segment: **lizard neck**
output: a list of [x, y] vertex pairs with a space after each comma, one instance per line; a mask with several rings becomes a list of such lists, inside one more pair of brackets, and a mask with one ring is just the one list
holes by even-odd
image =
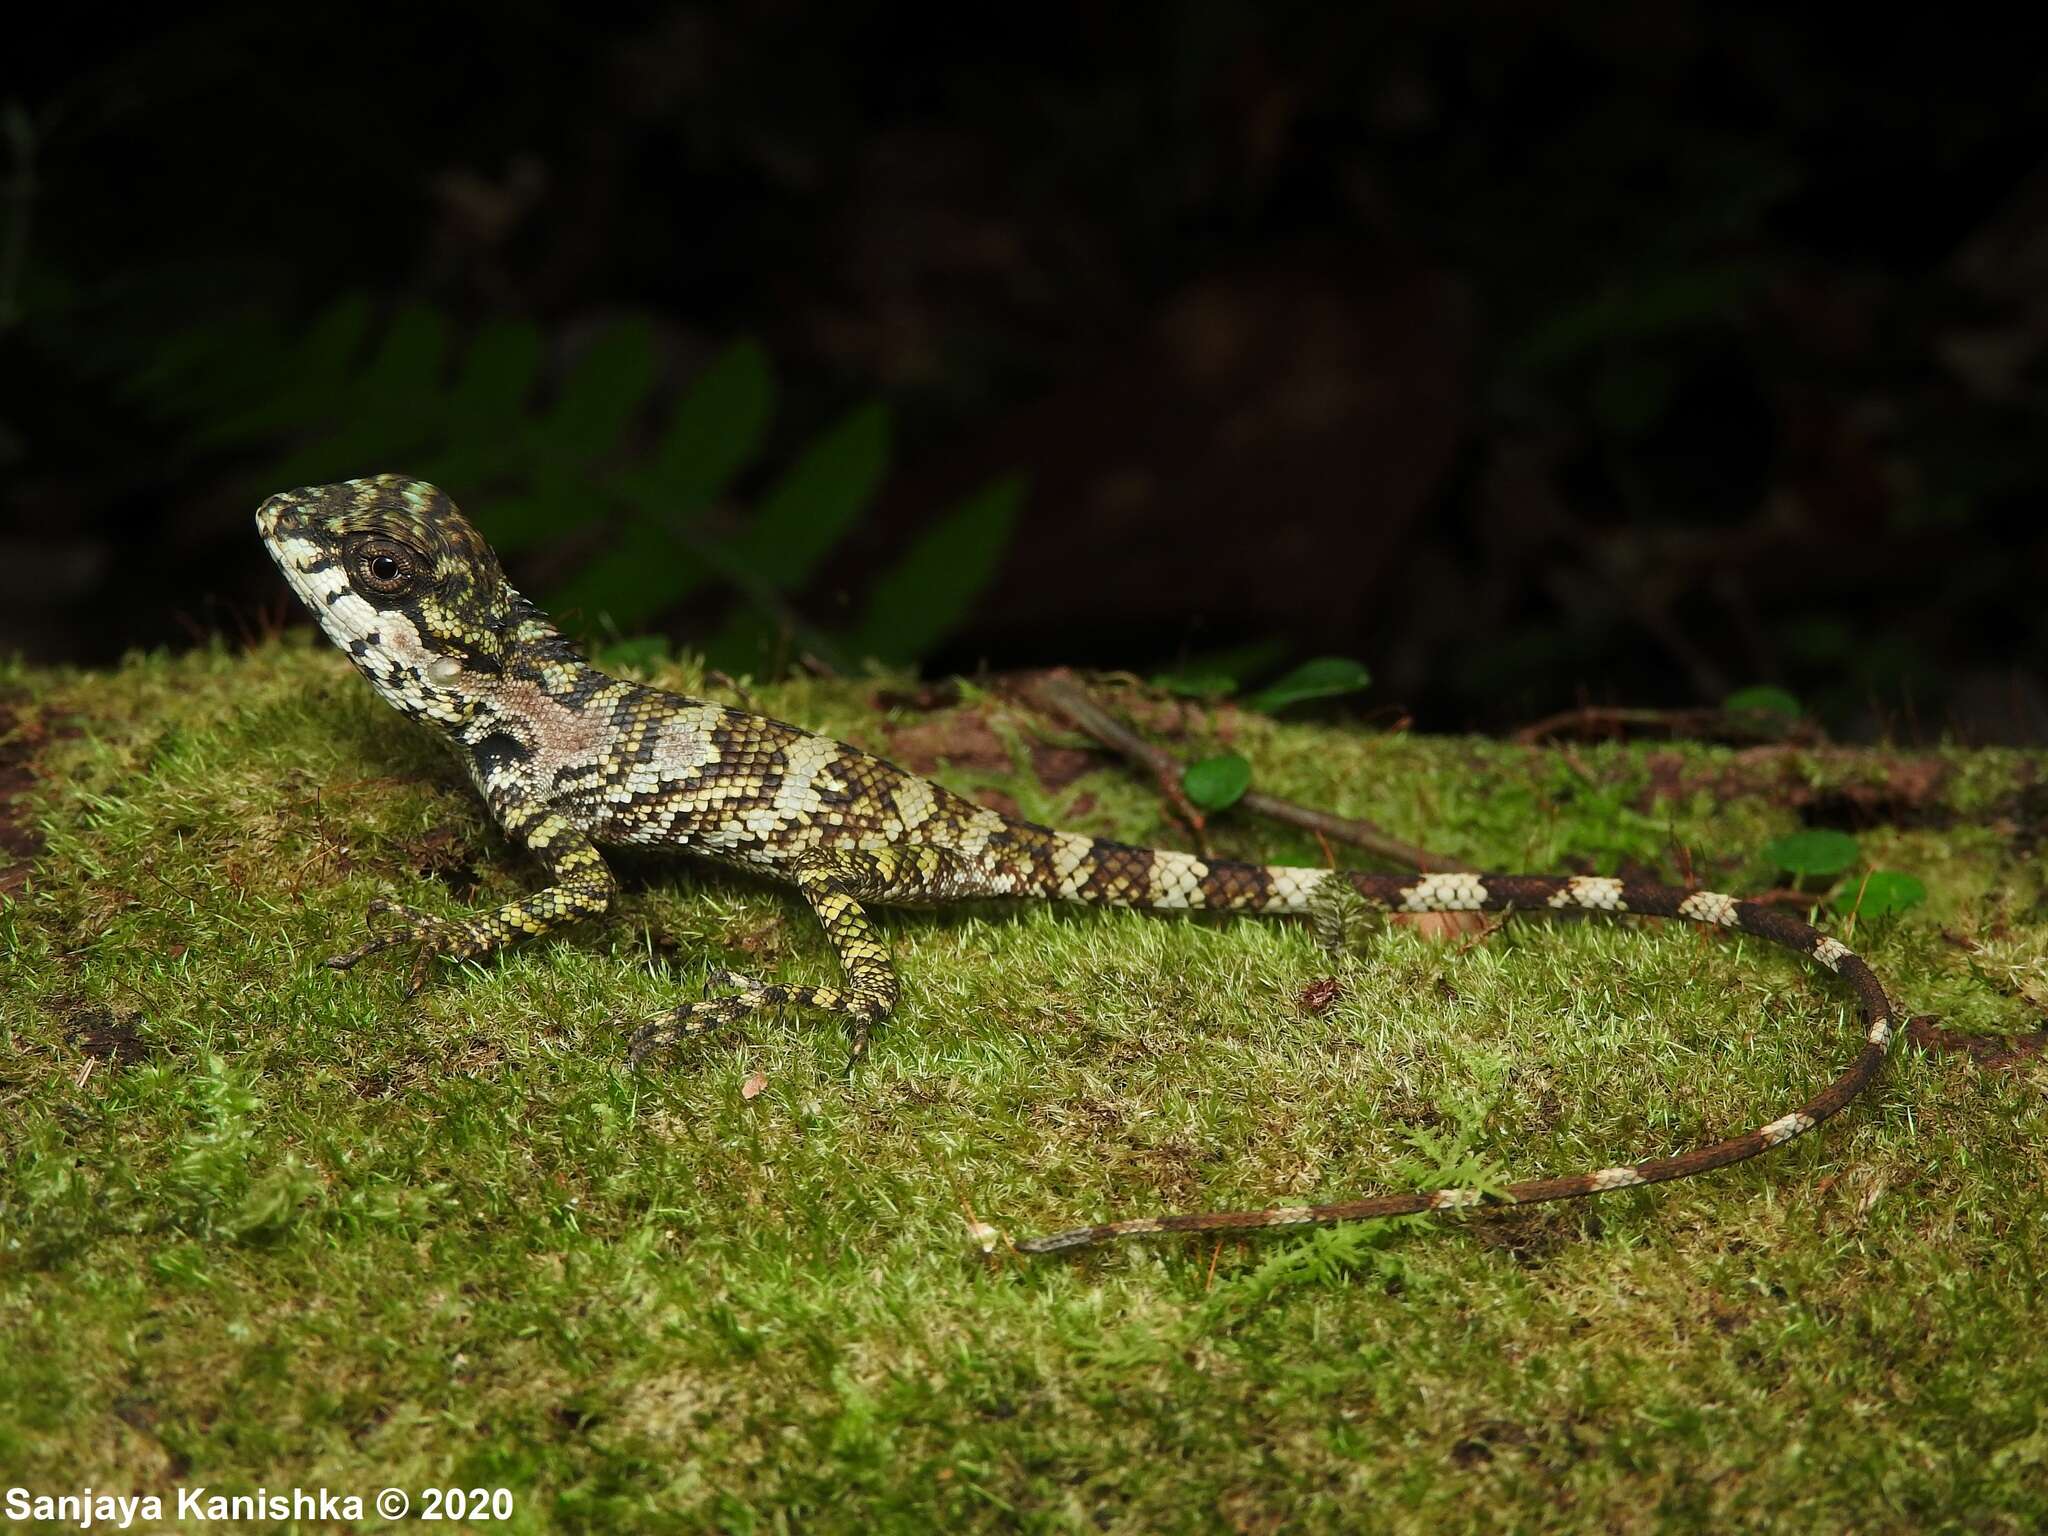
[[617, 681], [590, 664], [581, 652], [544, 617], [521, 599], [526, 611], [509, 627], [496, 670], [478, 673], [465, 701], [468, 715], [462, 735], [469, 740], [546, 715], [557, 718], [588, 713], [602, 694], [608, 698]]
[[503, 652], [498, 669], [465, 678], [460, 720], [448, 732], [477, 784], [489, 796], [510, 795], [527, 800], [555, 797], [587, 777], [603, 762], [614, 736], [613, 711], [623, 685], [593, 667], [551, 627], [544, 636], [532, 631]]
[[559, 724], [565, 717], [584, 713], [598, 695], [615, 681], [589, 664], [578, 648], [526, 599], [512, 592], [509, 610], [491, 627], [494, 642], [462, 657], [446, 656], [415, 670], [403, 699], [384, 692], [406, 712], [433, 724], [467, 748], [506, 732], [521, 738], [530, 736], [533, 721], [545, 717]]

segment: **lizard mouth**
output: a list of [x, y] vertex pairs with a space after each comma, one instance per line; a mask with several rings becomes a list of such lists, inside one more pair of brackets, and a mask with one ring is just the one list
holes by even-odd
[[337, 644], [347, 647], [350, 640], [361, 638], [367, 628], [362, 615], [335, 611], [352, 594], [338, 555], [310, 530], [304, 505], [288, 493], [269, 498], [258, 510], [255, 521], [265, 548], [293, 592]]
[[303, 502], [289, 492], [271, 497], [259, 507], [254, 520], [267, 552], [302, 600], [316, 611], [334, 583], [311, 579], [328, 570], [340, 571], [338, 557], [314, 531]]

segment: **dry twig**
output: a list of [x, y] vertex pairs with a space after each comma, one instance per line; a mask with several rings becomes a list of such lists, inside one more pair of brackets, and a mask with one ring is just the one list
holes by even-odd
[[[1187, 800], [1181, 784], [1185, 767], [1174, 754], [1144, 739], [1096, 703], [1075, 681], [1055, 673], [1026, 685], [1029, 699], [1150, 772], [1174, 807], [1200, 832], [1202, 816]], [[1347, 818], [1250, 789], [1238, 802], [1251, 812], [1307, 830], [1321, 838], [1342, 842], [1418, 870], [1437, 872], [1470, 871], [1470, 865], [1395, 838], [1369, 821]]]
[[1633, 730], [1655, 730], [1671, 738], [1707, 740], [1744, 744], [1759, 743], [1816, 744], [1825, 738], [1813, 722], [1757, 711], [1731, 711], [1714, 707], [1679, 709], [1633, 708], [1589, 705], [1552, 714], [1516, 730], [1510, 739], [1519, 744], [1534, 745], [1558, 738], [1601, 739], [1625, 737]]

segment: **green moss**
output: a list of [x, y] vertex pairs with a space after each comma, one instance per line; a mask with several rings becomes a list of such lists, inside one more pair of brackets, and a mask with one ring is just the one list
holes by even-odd
[[[2048, 1074], [1905, 1050], [1858, 1108], [1778, 1155], [1696, 1182], [1500, 1218], [1405, 1221], [1253, 1241], [1173, 1242], [986, 1268], [971, 1255], [965, 1212], [1022, 1233], [1151, 1208], [1336, 1197], [1460, 1168], [1494, 1176], [1580, 1169], [1681, 1147], [1779, 1114], [1845, 1061], [1856, 1033], [1847, 1000], [1778, 952], [1685, 929], [1523, 922], [1457, 947], [1395, 930], [1334, 961], [1297, 927], [1024, 907], [885, 917], [905, 975], [905, 1003], [851, 1083], [840, 1036], [808, 1019], [772, 1020], [636, 1074], [623, 1067], [624, 1021], [698, 990], [711, 963], [823, 979], [830, 955], [784, 895], [683, 864], [637, 862], [610, 918], [403, 996], [396, 966], [324, 971], [379, 894], [450, 912], [531, 886], [534, 871], [493, 832], [454, 765], [320, 646], [138, 660], [110, 675], [0, 672], [0, 739], [33, 756], [40, 858], [1, 916], [0, 1459], [10, 1483], [39, 1489], [507, 1484], [520, 1529], [1283, 1529], [2036, 1528], [2048, 1514], [2047, 1363], [2038, 1328]], [[1798, 822], [1771, 794], [1715, 791], [1742, 761], [1721, 749], [1597, 747], [1562, 755], [1484, 742], [1371, 736], [1229, 716], [1227, 735], [1268, 787], [1493, 868], [1656, 868], [1736, 889], [1769, 881], [1761, 845]], [[2026, 825], [2037, 756], [1952, 752], [1924, 814], [1861, 834], [1870, 861], [1921, 876], [1928, 905], [1855, 936], [1908, 1012], [1987, 1033], [2031, 1029], [2048, 988], [2048, 912]], [[976, 698], [1013, 757], [941, 772], [1088, 832], [1173, 841], [1150, 788], [1111, 765], [1054, 790], [1031, 776], [1036, 727]], [[887, 751], [896, 725], [859, 685], [799, 681], [758, 695], [758, 706]], [[1230, 814], [1212, 827], [1220, 850], [1319, 862], [1313, 841]], [[1802, 760], [1802, 782], [1869, 784], [1882, 753]], [[1317, 1018], [1295, 999], [1327, 975], [1344, 993]]]

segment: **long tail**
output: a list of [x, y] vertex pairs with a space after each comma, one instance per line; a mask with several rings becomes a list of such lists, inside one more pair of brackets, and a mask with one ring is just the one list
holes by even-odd
[[[1799, 1107], [1754, 1130], [1680, 1154], [1565, 1176], [1522, 1181], [1494, 1191], [1455, 1187], [1316, 1205], [1177, 1214], [1112, 1221], [1015, 1242], [1020, 1253], [1044, 1253], [1144, 1234], [1237, 1231], [1318, 1224], [1485, 1205], [1526, 1205], [1681, 1179], [1744, 1161], [1805, 1133], [1843, 1109], [1875, 1078], [1886, 1056], [1894, 1016], [1883, 985], [1860, 957], [1808, 924], [1761, 905], [1721, 894], [1603, 878], [1478, 874], [1394, 876], [1207, 861], [1171, 851], [1139, 849], [1058, 833], [1056, 855], [1065, 867], [1044, 894], [1097, 904], [1311, 914], [1330, 898], [1325, 882], [1341, 879], [1367, 904], [1394, 912], [1575, 910], [1684, 919], [1752, 934], [1812, 959], [1844, 981], [1857, 997], [1865, 1033], [1860, 1052], [1840, 1074]], [[976, 1228], [986, 1248], [1000, 1239], [992, 1228]]]

